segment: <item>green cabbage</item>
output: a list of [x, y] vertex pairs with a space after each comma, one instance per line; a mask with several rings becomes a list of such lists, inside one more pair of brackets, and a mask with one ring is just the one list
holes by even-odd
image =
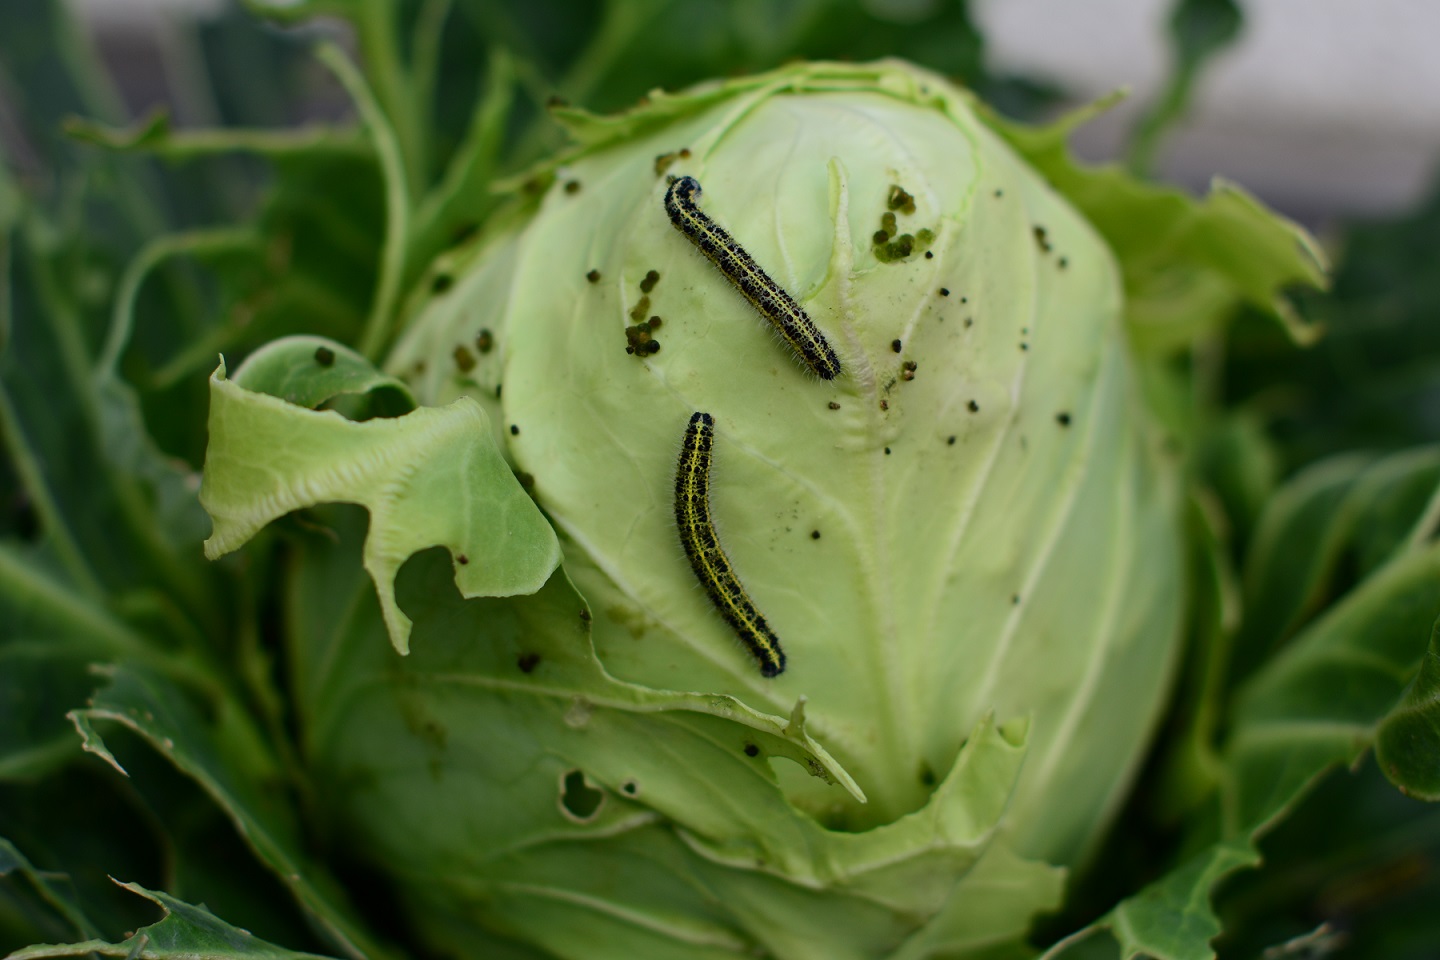
[[[947, 81], [899, 62], [857, 66], [812, 63], [651, 99], [616, 118], [562, 111], [577, 145], [524, 178], [513, 210], [435, 265], [386, 367], [423, 406], [404, 416], [360, 421], [277, 401], [289, 370], [320, 362], [314, 341], [283, 341], [212, 387], [212, 439], [202, 497], [217, 522], [212, 554], [235, 548], [267, 520], [299, 505], [341, 500], [371, 509], [369, 533], [352, 511], [327, 512], [338, 539], [299, 550], [289, 599], [302, 752], [322, 793], [315, 801], [358, 855], [395, 879], [415, 929], [433, 945], [468, 956], [535, 945], [562, 956], [980, 957], [1021, 939], [1036, 913], [1057, 907], [1066, 871], [1094, 852], [1154, 733], [1177, 662], [1184, 614], [1183, 417], [1168, 403], [1163, 352], [1215, 327], [1242, 299], [1286, 315], [1274, 289], [1320, 272], [1306, 237], [1224, 184], [1202, 205], [1106, 171], [1079, 171], [1063, 154], [1065, 126], [1029, 132], [995, 119]], [[716, 419], [711, 499], [720, 537], [751, 598], [784, 643], [788, 669], [766, 679], [698, 584], [679, 542], [672, 501], [681, 435], [697, 410]], [[824, 382], [800, 366], [747, 301], [668, 221], [662, 198], [670, 175], [697, 177], [704, 207], [805, 310], [842, 356], [843, 374]], [[354, 590], [361, 544], [379, 596]], [[405, 391], [378, 374], [355, 391]]]

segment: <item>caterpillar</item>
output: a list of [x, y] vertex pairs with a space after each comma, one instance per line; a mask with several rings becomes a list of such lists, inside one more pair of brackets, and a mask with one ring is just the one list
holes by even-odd
[[799, 304], [775, 282], [729, 234], [698, 208], [696, 201], [703, 191], [694, 177], [685, 176], [674, 180], [665, 194], [665, 208], [673, 225], [692, 242], [779, 333], [801, 362], [823, 380], [832, 380], [841, 373], [840, 359], [829, 342]]
[[762, 677], [773, 677], [784, 671], [786, 660], [779, 640], [744, 589], [719, 541], [710, 510], [709, 495], [709, 475], [714, 434], [714, 419], [709, 413], [695, 412], [690, 419], [682, 444], [675, 483], [674, 512], [681, 542], [694, 573], [716, 609], [758, 662]]

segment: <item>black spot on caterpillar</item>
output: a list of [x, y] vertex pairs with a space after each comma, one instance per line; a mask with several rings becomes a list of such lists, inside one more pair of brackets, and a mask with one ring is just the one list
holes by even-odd
[[842, 371], [839, 357], [826, 338], [797, 302], [776, 283], [731, 236], [698, 208], [695, 200], [701, 193], [701, 185], [692, 176], [676, 178], [667, 191], [664, 203], [672, 224], [692, 242], [779, 333], [798, 358], [821, 379], [832, 380]]
[[693, 571], [712, 603], [757, 661], [763, 676], [773, 677], [784, 671], [786, 660], [778, 639], [745, 591], [719, 541], [710, 511], [709, 494], [709, 475], [714, 434], [714, 419], [709, 413], [697, 412], [692, 415], [683, 439], [675, 483], [674, 512], [681, 542]]

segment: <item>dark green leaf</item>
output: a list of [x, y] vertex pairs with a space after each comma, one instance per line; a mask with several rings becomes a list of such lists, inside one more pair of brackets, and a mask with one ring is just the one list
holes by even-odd
[[32, 946], [12, 953], [6, 960], [36, 960], [59, 957], [82, 957], [94, 954], [131, 960], [324, 960], [313, 954], [294, 952], [258, 939], [246, 931], [226, 924], [203, 907], [185, 903], [160, 892], [152, 891], [133, 883], [119, 883], [125, 889], [152, 901], [164, 911], [163, 919], [139, 930], [131, 937], [119, 943], [91, 940], [73, 944]]
[[1440, 800], [1440, 621], [1431, 634], [1430, 644], [1418, 671], [1399, 704], [1382, 722], [1377, 734], [1375, 747], [1377, 760], [1388, 779], [1407, 795], [1430, 801]]
[[326, 936], [352, 957], [382, 958], [387, 955], [355, 916], [333, 879], [305, 853], [293, 797], [288, 791], [284, 773], [263, 736], [242, 709], [218, 689], [187, 689], [143, 668], [124, 666], [109, 670], [109, 684], [94, 697], [89, 707], [71, 713], [87, 749], [124, 771], [99, 735], [99, 725], [114, 722], [135, 732], [202, 788], [226, 812], [262, 862], [271, 868]]
[[1164, 89], [1137, 127], [1130, 160], [1132, 169], [1143, 174], [1151, 172], [1162, 136], [1182, 120], [1190, 105], [1196, 83], [1206, 64], [1239, 37], [1244, 19], [1242, 11], [1234, 0], [1176, 0], [1169, 22], [1169, 38], [1173, 65]]

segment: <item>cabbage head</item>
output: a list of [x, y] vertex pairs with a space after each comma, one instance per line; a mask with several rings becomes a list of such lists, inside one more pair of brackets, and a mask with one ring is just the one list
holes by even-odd
[[[404, 416], [349, 420], [287, 401], [282, 384], [295, 364], [359, 371], [363, 360], [308, 341], [281, 341], [213, 383], [212, 442], [203, 498], [217, 524], [211, 554], [233, 549], [280, 512], [327, 500], [364, 504], [371, 517], [328, 507], [337, 536], [300, 549], [290, 585], [300, 743], [336, 837], [400, 891], [408, 924], [435, 948], [463, 956], [860, 958], [994, 955], [1060, 902], [1065, 875], [1094, 851], [1132, 783], [1170, 692], [1185, 611], [1179, 428], [1158, 407], [1157, 351], [1212, 322], [1239, 300], [1268, 297], [1264, 243], [1294, 251], [1295, 235], [1229, 187], [1199, 204], [1068, 164], [1062, 135], [1010, 127], [948, 81], [899, 62], [804, 65], [651, 98], [618, 117], [557, 108], [575, 146], [516, 181], [513, 207], [433, 265], [385, 368], [355, 381], [418, 407]], [[688, 562], [674, 508], [683, 438], [695, 413], [714, 420], [708, 487], [714, 531], [750, 602], [784, 647], [786, 669], [766, 677]], [[733, 281], [672, 224], [664, 199], [680, 176], [702, 185], [699, 205], [813, 321], [842, 362], [833, 380], [807, 370]], [[326, 602], [358, 571], [359, 555], [376, 586], [347, 606]]]

